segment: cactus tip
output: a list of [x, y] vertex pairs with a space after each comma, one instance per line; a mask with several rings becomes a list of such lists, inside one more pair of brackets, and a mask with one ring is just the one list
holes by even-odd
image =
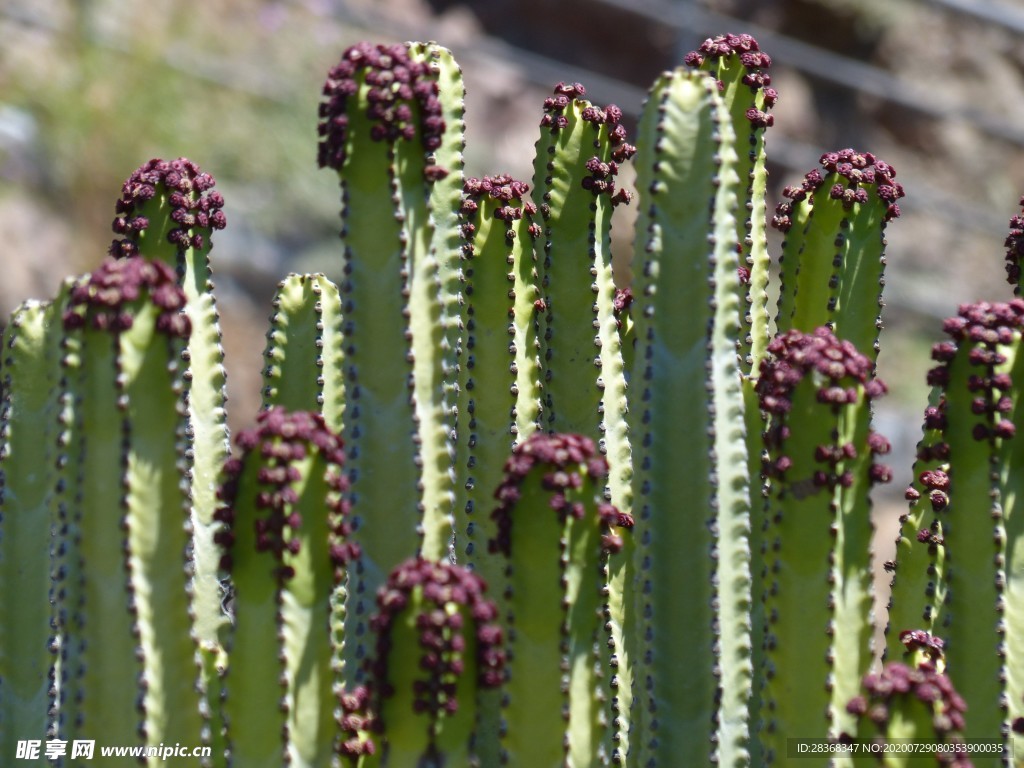
[[63, 315], [63, 324], [66, 330], [84, 327], [88, 321], [94, 329], [115, 332], [127, 331], [133, 324], [133, 316], [125, 306], [139, 298], [143, 290], [147, 291], [149, 298], [161, 311], [157, 321], [156, 330], [168, 336], [186, 338], [190, 335], [191, 325], [188, 316], [181, 311], [187, 302], [184, 291], [179, 287], [173, 269], [163, 262], [132, 256], [125, 259], [108, 258], [83, 282], [72, 290], [69, 307]]
[[[318, 165], [340, 171], [345, 161], [350, 115], [350, 98], [358, 97], [361, 77], [368, 87], [365, 93], [365, 115], [371, 122], [370, 135], [373, 140], [394, 142], [400, 139], [411, 140], [418, 134], [426, 151], [432, 152], [440, 147], [442, 135], [446, 127], [442, 114], [438, 83], [428, 64], [414, 60], [405, 44], [388, 45], [360, 42], [348, 48], [343, 54], [339, 63], [330, 70], [323, 89], [323, 99], [319, 108], [319, 136]], [[427, 181], [436, 181], [448, 175], [446, 169], [430, 164], [423, 170]]]
[[[257, 550], [271, 552], [281, 561], [286, 551], [296, 553], [299, 540], [290, 536], [301, 524], [301, 518], [292, 508], [297, 499], [292, 484], [299, 480], [299, 471], [294, 464], [305, 458], [310, 447], [317, 449], [329, 467], [328, 481], [334, 494], [328, 497], [327, 504], [336, 516], [333, 532], [338, 540], [330, 549], [333, 565], [340, 567], [359, 555], [358, 546], [346, 541], [351, 531], [351, 523], [347, 521], [347, 502], [340, 498], [348, 483], [339, 470], [345, 461], [341, 438], [327, 428], [322, 414], [302, 411], [289, 412], [282, 407], [275, 407], [258, 414], [256, 427], [240, 432], [236, 440], [245, 457], [228, 460], [225, 466], [225, 480], [218, 492], [221, 504], [214, 516], [222, 526], [216, 535], [216, 541], [223, 549], [222, 568], [229, 571], [231, 567], [231, 550], [235, 537], [231, 529], [235, 521], [235, 507], [246, 456], [257, 453], [262, 464], [257, 475], [259, 489], [255, 502], [257, 507], [266, 511], [266, 516], [255, 520]], [[288, 566], [281, 565], [280, 575], [285, 579], [292, 575]]]
[[138, 254], [138, 242], [150, 225], [150, 219], [141, 213], [146, 203], [158, 195], [166, 195], [170, 218], [174, 225], [166, 234], [167, 241], [181, 249], [204, 247], [214, 230], [223, 229], [226, 225], [223, 195], [211, 189], [217, 184], [210, 174], [202, 171], [198, 165], [189, 159], [182, 157], [172, 161], [152, 159], [134, 171], [122, 186], [122, 194], [117, 203], [112, 228], [122, 239], [112, 241], [108, 255], [121, 258]]
[[456, 696], [457, 682], [465, 667], [464, 610], [474, 623], [478, 682], [481, 687], [494, 688], [503, 682], [505, 659], [503, 631], [496, 622], [498, 611], [495, 605], [485, 597], [486, 585], [479, 575], [460, 566], [416, 557], [401, 564], [393, 570], [377, 595], [378, 612], [369, 623], [377, 636], [377, 655], [367, 663], [376, 696], [387, 698], [394, 693], [389, 679], [388, 664], [393, 641], [391, 629], [401, 623], [404, 610], [415, 602], [419, 602], [414, 624], [418, 633], [421, 655], [418, 667], [427, 678], [416, 682], [414, 706], [416, 712], [454, 714], [458, 707]]
[[[546, 471], [541, 480], [542, 487], [551, 493], [550, 507], [563, 516], [582, 517], [586, 512], [582, 501], [569, 502], [566, 491], [583, 487], [585, 474], [590, 481], [601, 487], [608, 473], [608, 462], [597, 451], [593, 441], [589, 438], [578, 434], [546, 434], [537, 432], [515, 447], [505, 466], [505, 477], [494, 495], [500, 504], [492, 515], [497, 524], [498, 532], [496, 538], [490, 542], [490, 550], [510, 556], [512, 511], [521, 494], [521, 486], [535, 466], [542, 465]], [[613, 529], [618, 527], [631, 528], [634, 523], [632, 516], [619, 510], [611, 504], [601, 503], [597, 510], [602, 522], [608, 529], [602, 537], [603, 547], [614, 552], [621, 548], [622, 542]]]

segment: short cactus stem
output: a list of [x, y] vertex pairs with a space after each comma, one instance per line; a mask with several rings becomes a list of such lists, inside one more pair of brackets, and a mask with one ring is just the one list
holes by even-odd
[[1008, 302], [965, 305], [944, 326], [951, 340], [934, 345], [932, 356], [939, 363], [929, 374], [929, 380], [940, 392], [938, 404], [926, 415], [926, 440], [919, 449], [919, 460], [925, 462], [907, 495], [931, 512], [928, 516], [911, 515], [904, 523], [898, 549], [889, 631], [890, 651], [900, 631], [922, 625], [910, 623], [921, 613], [932, 618], [924, 627], [945, 640], [948, 673], [970, 709], [966, 738], [1009, 737], [1011, 722], [1021, 714], [1024, 679], [1018, 671], [1023, 650], [1019, 634], [1024, 621], [1013, 595], [1019, 590], [1020, 570], [1014, 555], [1022, 534], [1019, 465], [1024, 453], [1015, 435], [1024, 362], [1019, 351], [1024, 320], [1024, 299]]
[[[613, 671], [598, 664], [602, 648], [614, 642], [601, 617], [607, 578], [607, 559], [620, 550], [633, 520], [601, 499], [608, 466], [590, 439], [579, 435], [548, 435], [539, 431], [517, 446], [506, 466], [506, 476], [496, 494], [500, 507], [494, 512], [498, 532], [491, 544], [492, 552], [507, 559], [507, 579], [504, 583], [508, 644], [507, 674], [503, 689], [502, 761], [511, 766], [565, 765], [577, 767], [603, 765], [610, 760], [605, 735], [611, 713], [610, 677]], [[557, 643], [551, 640], [552, 627], [558, 629]]]
[[56, 692], [54, 674], [57, 617], [51, 607], [57, 598], [50, 575], [58, 569], [58, 548], [52, 545], [60, 531], [57, 516], [57, 487], [61, 450], [59, 444], [61, 405], [59, 393], [61, 347], [59, 335], [48, 331], [61, 322], [62, 302], [26, 302], [14, 312], [4, 332], [0, 352], [0, 595], [5, 596], [0, 602], [0, 754], [16, 754], [18, 736], [47, 733]]
[[174, 269], [187, 300], [185, 310], [192, 328], [185, 351], [190, 431], [189, 440], [193, 459], [192, 498], [194, 609], [197, 634], [203, 643], [216, 643], [228, 619], [221, 607], [221, 591], [217, 579], [217, 552], [212, 542], [218, 473], [230, 451], [226, 415], [226, 374], [210, 257], [213, 233], [226, 227], [225, 202], [212, 176], [185, 157], [170, 161], [154, 158], [136, 169], [124, 183], [111, 229], [120, 237], [111, 244], [110, 255], [120, 258], [135, 255], [162, 260]]
[[708, 73], [717, 81], [732, 124], [735, 144], [736, 170], [741, 182], [737, 189], [738, 199], [735, 240], [740, 250], [738, 266], [740, 289], [743, 300], [740, 352], [744, 374], [755, 373], [770, 339], [766, 289], [768, 284], [770, 259], [767, 248], [766, 225], [766, 192], [767, 178], [765, 144], [765, 132], [775, 121], [770, 111], [778, 99], [778, 93], [771, 85], [771, 58], [749, 34], [729, 34], [705, 40], [698, 49], [689, 53], [684, 59], [687, 65]]
[[[873, 360], [877, 357], [884, 278], [886, 224], [900, 214], [897, 201], [905, 195], [902, 186], [895, 179], [895, 169], [872, 154], [847, 148], [821, 155], [821, 168], [807, 173], [801, 185], [787, 187], [783, 193], [788, 201], [778, 205], [771, 225], [785, 234], [781, 259], [782, 268], [777, 324], [778, 332], [794, 329], [808, 332], [825, 324]], [[867, 296], [877, 297], [874, 301], [864, 301]]]
[[[964, 739], [966, 705], [949, 679], [933, 661], [923, 660], [916, 664], [909, 665], [899, 662], [889, 662], [879, 672], [864, 675], [861, 693], [847, 701], [846, 711], [855, 718], [855, 726], [838, 738], [840, 743], [858, 740], [852, 761], [854, 767], [885, 766], [889, 768], [909, 768], [916, 765], [950, 766], [954, 768], [970, 768], [972, 764]], [[907, 742], [916, 746], [933, 744], [937, 747], [929, 761], [927, 753], [911, 754], [904, 748]]]
[[322, 414], [327, 428], [337, 432], [341, 430], [344, 405], [344, 346], [341, 334], [342, 323], [340, 294], [337, 287], [321, 274], [305, 275], [291, 274], [280, 283], [272, 301], [273, 308], [264, 356], [263, 387], [263, 408], [282, 407], [290, 411], [315, 411]]
[[378, 611], [370, 623], [377, 636], [376, 654], [368, 661], [368, 705], [374, 716], [375, 757], [367, 758], [365, 766], [473, 765], [478, 719], [478, 698], [484, 690], [496, 688], [503, 679], [505, 659], [503, 631], [497, 622], [498, 608], [485, 597], [485, 584], [478, 575], [460, 566], [415, 558], [402, 564], [392, 572], [377, 596]]
[[839, 340], [823, 327], [811, 335], [793, 330], [774, 339], [762, 364], [757, 387], [763, 410], [770, 414], [765, 471], [773, 480], [766, 513], [764, 602], [766, 679], [760, 717], [766, 761], [784, 760], [787, 737], [793, 733], [808, 734], [807, 738], [830, 738], [849, 728], [849, 715], [844, 708], [872, 661], [871, 642], [873, 632], [870, 486], [888, 479], [888, 470], [874, 461], [876, 454], [888, 452], [888, 441], [870, 430], [870, 403], [885, 392], [884, 384], [872, 377], [872, 362], [848, 342]]
[[73, 286], [62, 317], [65, 331], [64, 385], [73, 407], [73, 419], [61, 441], [70, 448], [66, 461], [61, 463], [62, 477], [76, 489], [60, 521], [78, 534], [67, 543], [66, 569], [56, 588], [65, 598], [58, 605], [62, 641], [59, 734], [70, 741], [100, 733], [123, 744], [202, 743], [203, 721], [188, 577], [190, 460], [185, 448], [188, 424], [181, 356], [190, 332], [189, 319], [182, 311], [187, 301], [172, 269], [162, 262], [134, 257], [105, 261], [88, 279]]
[[748, 759], [747, 703], [750, 693], [749, 503], [742, 394], [736, 344], [740, 334], [741, 304], [734, 220], [738, 185], [731, 122], [713, 79], [682, 68], [660, 77], [651, 91], [639, 126], [638, 141], [650, 150], [637, 165], [637, 184], [645, 200], [636, 225], [633, 315], [636, 350], [629, 392], [630, 437], [633, 451], [632, 506], [637, 526], [629, 552], [635, 574], [627, 595], [628, 656], [633, 678], [629, 765], [671, 767], [684, 749], [696, 762], [735, 765]]
[[348, 562], [358, 555], [358, 547], [349, 541], [350, 528], [344, 494], [346, 481], [341, 471], [344, 455], [340, 439], [327, 428], [320, 414], [273, 408], [259, 414], [256, 428], [239, 433], [237, 441], [243, 455], [229, 460], [220, 494], [223, 504], [218, 510], [218, 542], [223, 549], [222, 566], [234, 585], [235, 620], [229, 651], [229, 665], [223, 686], [225, 718], [229, 726], [229, 750], [233, 763], [242, 766], [279, 765], [328, 766], [333, 755], [335, 688], [341, 676], [341, 652], [337, 614], [343, 607], [336, 595], [344, 581]]
[[[445, 368], [454, 369], [454, 360], [445, 361], [444, 324], [438, 297], [439, 255], [431, 252], [431, 186], [446, 178], [452, 170], [436, 165], [436, 153], [455, 141], [453, 152], [461, 152], [461, 139], [446, 132], [439, 73], [419, 52], [414, 58], [406, 45], [380, 46], [362, 42], [348, 49], [328, 76], [320, 109], [320, 166], [336, 169], [342, 184], [344, 263], [341, 283], [345, 364], [345, 409], [343, 421], [351, 499], [357, 501], [354, 534], [364, 554], [352, 572], [347, 615], [357, 623], [345, 650], [350, 672], [358, 676], [362, 667], [355, 660], [366, 653], [366, 622], [373, 595], [390, 570], [415, 552], [443, 557], [451, 539], [450, 432], [444, 388], [438, 385]], [[456, 211], [460, 203], [457, 184], [448, 202]], [[373, 511], [387, 510], [387, 522]]]

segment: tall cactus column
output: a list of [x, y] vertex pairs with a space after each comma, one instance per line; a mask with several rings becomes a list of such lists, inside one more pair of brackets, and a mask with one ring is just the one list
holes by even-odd
[[186, 297], [185, 311], [192, 328], [183, 357], [187, 363], [185, 374], [189, 420], [189, 450], [192, 460], [191, 472], [194, 605], [197, 634], [206, 647], [219, 645], [220, 633], [228, 619], [221, 607], [222, 591], [217, 580], [218, 554], [213, 543], [215, 497], [220, 470], [229, 453], [225, 405], [226, 375], [210, 258], [213, 232], [225, 228], [224, 197], [215, 190], [215, 179], [186, 157], [170, 161], [155, 158], [136, 169], [124, 183], [112, 227], [118, 238], [110, 245], [110, 255], [121, 258], [137, 256], [161, 260], [173, 268]]
[[72, 291], [63, 323], [71, 340], [65, 360], [68, 390], [74, 402], [74, 414], [62, 467], [67, 484], [77, 489], [63, 522], [78, 534], [69, 542], [57, 588], [67, 596], [58, 609], [62, 634], [60, 732], [63, 738], [95, 738], [99, 733], [111, 743], [202, 743], [202, 717], [186, 560], [189, 544], [188, 458], [185, 452], [187, 416], [180, 356], [190, 330], [183, 294], [172, 270], [163, 263], [134, 257], [120, 261], [109, 260]]
[[[434, 163], [436, 153], [448, 140], [437, 75], [427, 63], [412, 58], [407, 47], [360, 44], [348, 49], [328, 77], [320, 110], [320, 166], [336, 169], [342, 181], [344, 262], [344, 280], [341, 284], [345, 365], [346, 406], [343, 419], [351, 499], [356, 510], [355, 534], [364, 553], [355, 569], [349, 601], [356, 639], [348, 649], [354, 659], [365, 655], [365, 626], [373, 594], [392, 567], [418, 551], [436, 558], [446, 553], [451, 533], [449, 479], [437, 477], [437, 461], [452, 460], [445, 445], [437, 455], [438, 424], [432, 421], [445, 406], [434, 376], [425, 374], [424, 350], [433, 348], [420, 335], [433, 339], [441, 326], [437, 266], [424, 263], [431, 255], [430, 188], [450, 172]], [[429, 477], [439, 480], [432, 484], [447, 500], [430, 498]], [[460, 198], [456, 187], [450, 205], [457, 210]]]
[[638, 185], [644, 201], [636, 232], [637, 256], [634, 309], [637, 350], [630, 388], [630, 435], [633, 446], [633, 508], [637, 523], [634, 559], [637, 583], [631, 602], [635, 683], [630, 765], [675, 765], [683, 751], [701, 763], [715, 759], [729, 766], [743, 763], [747, 749], [746, 701], [749, 694], [749, 576], [745, 566], [749, 509], [737, 344], [740, 333], [740, 295], [734, 220], [737, 185], [731, 125], [712, 78], [683, 70], [663, 75], [653, 87], [642, 118], [638, 140], [647, 153], [638, 167]]

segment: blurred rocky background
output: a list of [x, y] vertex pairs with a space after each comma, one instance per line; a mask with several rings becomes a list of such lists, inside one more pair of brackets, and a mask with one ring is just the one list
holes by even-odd
[[[892, 392], [878, 411], [879, 428], [894, 440], [896, 481], [880, 499], [882, 509], [899, 509], [927, 393], [924, 382], [930, 344], [940, 337], [940, 320], [963, 301], [1010, 298], [1003, 271], [1003, 239], [1024, 187], [1024, 5], [1006, 0], [290, 0], [0, 0], [0, 318], [27, 297], [49, 298], [64, 275], [91, 269], [106, 253], [115, 198], [126, 176], [148, 158], [188, 156], [214, 175], [227, 201], [228, 230], [216, 233], [213, 255], [229, 365], [232, 426], [249, 423], [258, 408], [260, 358], [270, 297], [277, 281], [289, 271], [339, 272], [336, 175], [316, 169], [316, 108], [323, 76], [345, 47], [362, 38], [388, 42], [431, 38], [452, 49], [466, 73], [469, 173], [508, 172], [529, 180], [541, 101], [558, 80], [581, 81], [597, 103], [615, 102], [634, 120], [651, 81], [709, 35], [750, 31], [774, 58], [773, 83], [781, 95], [768, 141], [773, 207], [783, 186], [798, 181], [824, 151], [849, 146], [873, 152], [895, 166], [907, 193], [903, 217], [890, 226], [881, 372]], [[622, 281], [627, 281], [631, 237], [627, 213], [616, 229]]]

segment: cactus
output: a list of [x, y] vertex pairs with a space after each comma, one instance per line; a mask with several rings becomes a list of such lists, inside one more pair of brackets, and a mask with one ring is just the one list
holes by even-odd
[[[887, 227], [903, 194], [892, 167], [867, 152], [835, 151], [785, 195], [771, 223], [785, 233], [775, 329], [769, 309], [765, 129], [772, 124], [771, 59], [748, 34], [711, 37], [653, 85], [632, 146], [619, 108], [588, 103], [582, 84], [560, 83], [543, 105], [531, 184], [501, 174], [464, 178], [462, 73], [448, 51], [434, 44], [354, 45], [329, 72], [319, 113], [319, 164], [337, 171], [342, 189], [341, 278], [288, 274], [273, 297], [264, 359], [262, 409], [229, 458], [221, 349], [210, 259], [211, 234], [227, 222], [211, 177], [187, 159], [149, 161], [130, 176], [118, 201], [110, 259], [47, 302], [26, 302], [6, 325], [0, 362], [0, 755], [11, 760], [23, 739], [84, 739], [154, 748], [173, 743], [209, 748], [208, 766], [573, 766], [770, 765], [785, 761], [791, 737], [867, 743], [907, 737], [954, 748], [976, 738], [1019, 747], [1024, 715], [1019, 546], [1022, 300], [963, 306], [933, 353], [932, 394], [894, 562], [885, 666], [873, 667], [871, 487], [893, 474], [878, 461], [890, 445], [871, 428], [871, 404], [886, 388], [875, 376]], [[615, 285], [609, 232], [613, 207], [631, 201], [637, 206], [633, 285]], [[1017, 283], [1023, 224], [1014, 216], [1005, 245], [1008, 278]], [[636, 162], [636, 192], [619, 187], [619, 170]]]

